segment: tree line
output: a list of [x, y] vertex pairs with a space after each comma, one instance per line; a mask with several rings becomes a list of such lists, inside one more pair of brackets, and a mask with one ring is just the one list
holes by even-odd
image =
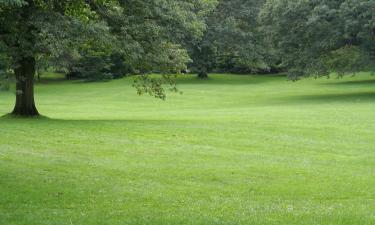
[[[66, 74], [67, 79], [83, 79], [90, 80], [113, 79], [128, 75], [138, 74], [134, 84], [139, 94], [147, 93], [159, 98], [165, 98], [164, 85], [170, 85], [172, 90], [176, 90], [173, 78], [169, 75], [184, 72], [196, 73], [201, 78], [206, 78], [210, 72], [253, 73], [265, 73], [286, 72], [290, 79], [296, 80], [304, 76], [323, 76], [335, 72], [342, 75], [363, 70], [373, 70], [375, 62], [375, 1], [369, 0], [164, 0], [0, 0], [0, 82], [5, 86], [14, 76], [16, 83], [16, 103], [12, 114], [32, 116], [38, 115], [34, 100], [34, 85], [35, 75], [44, 70], [52, 68]], [[151, 73], [161, 73], [160, 77], [146, 76]]]

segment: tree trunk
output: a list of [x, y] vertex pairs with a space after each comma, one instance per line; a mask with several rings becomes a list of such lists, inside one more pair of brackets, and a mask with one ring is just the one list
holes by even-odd
[[203, 79], [209, 78], [208, 77], [208, 73], [205, 71], [200, 71], [198, 74], [198, 78]]
[[19, 66], [15, 69], [16, 83], [16, 101], [14, 109], [12, 113], [13, 115], [22, 116], [38, 116], [39, 114], [36, 108], [34, 98], [34, 84], [35, 66], [36, 62], [34, 57], [26, 57], [19, 60]]
[[41, 73], [38, 69], [36, 70], [37, 80], [38, 82], [41, 81]]

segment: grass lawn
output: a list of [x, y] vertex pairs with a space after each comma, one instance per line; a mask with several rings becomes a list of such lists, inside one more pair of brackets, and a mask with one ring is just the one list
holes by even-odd
[[[207, 80], [198, 80], [194, 77], [186, 75], [178, 81], [182, 94], [170, 93], [166, 102], [146, 96], [137, 96], [131, 85], [131, 78], [108, 82], [88, 83], [73, 81], [52, 80], [42, 82], [36, 86], [36, 99], [40, 112], [49, 118], [37, 119], [0, 118], [0, 225], [20, 224], [25, 225], [119, 225], [127, 224], [168, 225], [189, 224], [193, 225], [230, 224], [278, 225], [283, 224], [345, 224], [350, 225], [375, 224], [375, 77], [368, 74], [360, 74], [355, 77], [347, 77], [343, 79], [308, 79], [293, 83], [280, 76], [255, 76], [213, 75]], [[0, 92], [0, 115], [11, 111], [14, 99], [14, 93]]]

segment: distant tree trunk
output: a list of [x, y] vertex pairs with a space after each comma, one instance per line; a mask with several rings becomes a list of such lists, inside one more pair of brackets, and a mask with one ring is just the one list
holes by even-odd
[[208, 73], [205, 71], [200, 71], [198, 74], [198, 78], [203, 79], [209, 78], [208, 77]]
[[208, 70], [207, 66], [203, 65], [202, 65], [198, 73], [198, 78], [203, 79], [209, 78], [208, 77]]
[[34, 96], [34, 83], [35, 67], [36, 63], [34, 57], [26, 57], [19, 60], [17, 68], [14, 70], [16, 78], [16, 101], [14, 109], [12, 114], [19, 116], [35, 116], [39, 115], [35, 105]]
[[203, 79], [207, 79], [208, 77], [208, 72], [210, 71], [211, 63], [212, 63], [211, 56], [211, 52], [209, 46], [206, 44], [208, 43], [201, 43], [197, 50], [198, 52], [198, 56], [197, 54], [198, 59], [196, 60], [198, 72], [198, 78]]
[[41, 72], [37, 69], [36, 72], [37, 77], [37, 81], [40, 81], [41, 79], [41, 74], [40, 76]]

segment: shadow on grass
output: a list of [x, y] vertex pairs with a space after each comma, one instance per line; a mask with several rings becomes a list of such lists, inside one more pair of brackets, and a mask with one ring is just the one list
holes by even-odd
[[173, 124], [177, 122], [192, 122], [188, 120], [181, 120], [159, 119], [161, 120], [155, 119], [146, 119], [148, 118], [142, 119], [104, 119], [100, 118], [96, 119], [66, 119], [52, 118], [45, 116], [41, 115], [37, 116], [27, 117], [16, 116], [9, 113], [4, 115], [0, 116], [0, 122], [23, 122], [49, 123], [47, 124], [56, 123], [62, 123], [79, 124], [83, 123], [87, 124], [91, 124], [97, 126], [97, 123], [107, 123], [112, 125], [116, 124], [116, 126], [121, 126], [125, 123], [130, 124], [137, 124], [141, 123], [154, 124], [163, 124], [167, 123]]
[[91, 80], [75, 79], [57, 78], [43, 78], [38, 81], [36, 81], [36, 84], [48, 85], [51, 84], [62, 84], [66, 83], [75, 84], [94, 83], [103, 83], [111, 81], [112, 80]]
[[55, 78], [51, 78], [47, 77], [49, 78], [41, 78], [41, 79], [36, 81], [36, 84], [52, 84], [59, 83], [67, 81], [64, 77]]
[[[176, 83], [179, 85], [183, 84], [206, 85], [251, 85], [265, 83], [274, 81], [278, 81], [282, 79], [288, 80], [287, 79], [285, 74], [266, 74], [262, 75], [256, 74], [209, 74], [208, 78], [204, 79], [198, 78], [196, 74], [187, 74], [183, 75], [179, 75], [176, 79]], [[36, 81], [36, 84], [46, 85], [49, 84], [58, 84], [65, 83], [76, 84], [105, 83], [110, 82], [115, 80], [128, 79], [132, 79], [134, 76], [129, 76], [118, 79], [95, 80], [73, 79], [67, 79], [62, 76], [57, 77], [42, 77], [40, 80]]]
[[51, 119], [47, 117], [42, 115], [34, 116], [20, 116], [14, 115], [11, 113], [7, 113], [9, 114], [5, 114], [1, 116], [0, 115], [0, 120], [15, 119], [15, 120], [18, 119], [25, 119], [42, 120], [46, 120]]
[[314, 95], [306, 95], [289, 97], [290, 102], [299, 103], [303, 102], [308, 103], [316, 103], [323, 104], [335, 102], [348, 102], [353, 103], [370, 102], [374, 102], [375, 104], [375, 92], [362, 92], [360, 93], [350, 93], [336, 94]]
[[370, 79], [366, 80], [358, 80], [346, 81], [331, 83], [326, 83], [323, 85], [375, 85], [375, 79]]
[[247, 74], [208, 74], [208, 78], [202, 79], [198, 78], [196, 74], [190, 74], [186, 75], [182, 75], [175, 80], [178, 85], [184, 84], [205, 85], [252, 85], [270, 82], [282, 79], [286, 80], [285, 75], [271, 74], [261, 75]]

